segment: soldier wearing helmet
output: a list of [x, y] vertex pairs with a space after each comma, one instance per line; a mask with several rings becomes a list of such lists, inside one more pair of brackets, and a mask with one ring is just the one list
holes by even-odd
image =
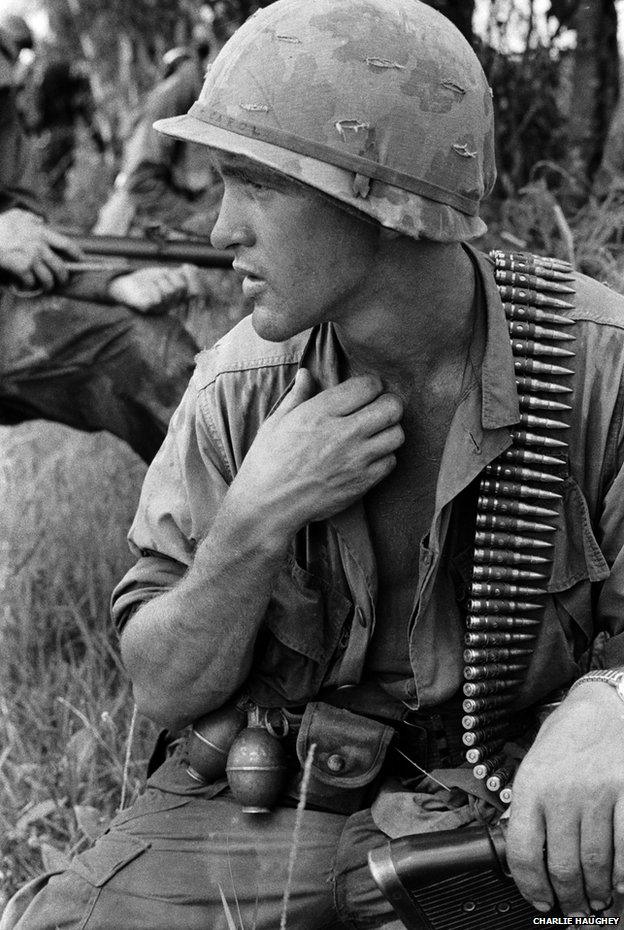
[[[198, 96], [209, 60], [215, 55], [218, 41], [209, 25], [201, 21], [195, 25], [190, 46], [170, 49], [163, 58], [163, 76], [147, 97], [125, 147], [122, 170], [116, 179], [114, 192], [101, 210], [95, 229], [97, 234], [126, 234], [133, 224], [137, 229], [155, 223], [179, 229], [189, 219], [208, 237], [211, 229], [214, 206], [218, 201], [219, 187], [210, 166], [205, 148], [168, 137], [154, 131], [153, 125], [156, 120], [186, 111]], [[207, 215], [202, 223], [196, 215], [203, 211]]]
[[[251, 315], [198, 360], [197, 369], [148, 476], [129, 538], [138, 561], [114, 591], [113, 612], [139, 709], [177, 735], [165, 759], [149, 778], [147, 791], [71, 869], [20, 893], [9, 908], [20, 930], [65, 926], [160, 928], [226, 927], [236, 921], [258, 928], [401, 927], [367, 870], [367, 853], [390, 838], [499, 820], [505, 798], [472, 768], [472, 746], [514, 790], [507, 839], [512, 876], [540, 914], [558, 902], [566, 914], [605, 910], [624, 881], [621, 679], [623, 656], [622, 298], [556, 262], [521, 256], [488, 259], [466, 243], [484, 231], [478, 206], [494, 182], [491, 94], [475, 56], [448, 21], [417, 0], [281, 0], [254, 15], [223, 49], [189, 113], [159, 123], [160, 131], [208, 146], [225, 187], [213, 245], [232, 249]], [[537, 733], [544, 707], [571, 690]], [[485, 925], [508, 927], [503, 910]]]
[[151, 317], [150, 312], [161, 314], [187, 294], [184, 272], [169, 269], [89, 268], [75, 243], [44, 222], [32, 152], [20, 122], [13, 83], [14, 54], [0, 23], [0, 424], [11, 425], [38, 418], [64, 423], [78, 429], [110, 431], [128, 443], [146, 460], [151, 460], [162, 441], [171, 414], [181, 396], [193, 366], [196, 344], [183, 327], [169, 316]]

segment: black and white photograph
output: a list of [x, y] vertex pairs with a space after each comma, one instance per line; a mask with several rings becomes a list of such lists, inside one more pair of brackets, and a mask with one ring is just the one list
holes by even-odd
[[624, 927], [624, 0], [0, 0], [0, 930], [527, 930], [534, 927]]

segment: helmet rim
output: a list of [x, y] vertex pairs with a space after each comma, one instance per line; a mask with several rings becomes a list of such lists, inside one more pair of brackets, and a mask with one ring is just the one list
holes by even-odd
[[[377, 180], [372, 181], [369, 195], [364, 198], [353, 193], [353, 173], [345, 169], [309, 156], [286, 152], [283, 148], [267, 141], [249, 137], [204, 121], [189, 113], [156, 121], [153, 126], [157, 131], [180, 140], [201, 145], [258, 162], [343, 204], [369, 216], [383, 227], [394, 230], [414, 238], [425, 238], [440, 242], [463, 241], [482, 236], [487, 230], [487, 226], [478, 214], [466, 214], [446, 204], [434, 202], [420, 195]], [[435, 211], [441, 217], [437, 234], [431, 227], [431, 214]], [[419, 224], [412, 219], [425, 211], [428, 215], [427, 222]], [[388, 204], [388, 192], [393, 200], [402, 200], [402, 204], [393, 210]], [[288, 169], [289, 161], [284, 154], [292, 156], [292, 170]]]

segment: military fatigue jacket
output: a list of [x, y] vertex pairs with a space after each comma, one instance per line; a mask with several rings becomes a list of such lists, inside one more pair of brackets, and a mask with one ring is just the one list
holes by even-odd
[[[563, 518], [557, 521], [554, 562], [545, 617], [518, 704], [524, 707], [572, 680], [589, 665], [624, 665], [624, 477], [621, 472], [624, 346], [624, 298], [581, 274], [576, 278], [575, 345], [574, 407], [571, 419], [569, 471], [563, 486]], [[216, 512], [260, 426], [289, 389], [299, 366], [308, 367], [322, 390], [342, 379], [341, 349], [332, 325], [322, 325], [279, 345], [261, 340], [253, 331], [248, 317], [210, 350], [199, 354], [195, 374], [148, 475], [129, 539], [139, 559], [113, 594], [113, 616], [120, 630], [135, 606], [175, 585], [193, 559], [195, 548], [208, 532]], [[482, 338], [474, 340], [459, 401], [448, 434], [438, 477], [434, 514], [428, 535], [421, 542], [417, 591], [409, 626], [409, 652], [414, 675], [411, 706], [432, 706], [454, 695], [462, 681], [462, 606], [470, 576], [470, 533], [462, 548], [453, 550], [452, 518], [466, 489], [474, 485], [484, 466], [510, 445], [510, 429], [520, 418], [508, 329], [489, 260], [469, 249], [481, 280], [478, 312]], [[314, 697], [322, 686], [359, 682], [367, 648], [375, 622], [376, 584], [375, 560], [361, 502], [328, 520], [310, 525], [299, 533], [276, 584], [259, 639], [248, 689], [259, 703], [301, 703]], [[233, 674], [224, 655], [222, 690]]]

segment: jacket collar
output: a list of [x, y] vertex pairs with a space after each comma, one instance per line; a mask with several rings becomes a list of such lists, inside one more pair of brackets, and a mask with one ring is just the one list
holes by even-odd
[[[500, 296], [494, 279], [492, 263], [488, 257], [465, 244], [466, 250], [474, 262], [476, 272], [479, 276], [485, 310], [485, 349], [480, 367], [481, 373], [481, 418], [483, 430], [496, 429], [518, 423], [520, 416], [519, 404], [514, 372], [514, 366], [508, 327]], [[479, 371], [479, 364], [474, 367]]]
[[[477, 321], [476, 333], [481, 326], [481, 338], [473, 338], [470, 350], [472, 367], [477, 382], [474, 386], [480, 388], [481, 400], [480, 426], [483, 431], [495, 430], [518, 423], [520, 416], [519, 405], [514, 373], [514, 367], [508, 328], [499, 293], [494, 279], [492, 263], [487, 256], [465, 244], [466, 250], [474, 264], [482, 299], [477, 302], [477, 311], [484, 311], [484, 318]], [[343, 351], [332, 324], [323, 324], [311, 329], [299, 365], [308, 369], [321, 389], [335, 385], [346, 378], [347, 366]]]

